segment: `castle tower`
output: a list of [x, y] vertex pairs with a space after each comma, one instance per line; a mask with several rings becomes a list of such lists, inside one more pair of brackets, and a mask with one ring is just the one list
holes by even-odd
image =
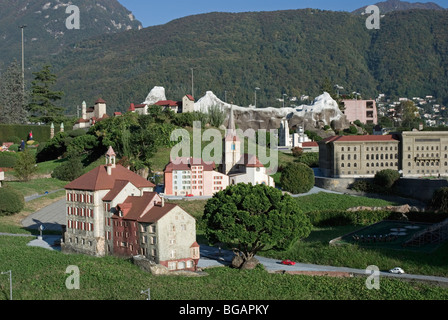
[[112, 147], [113, 146], [110, 146], [106, 154], [106, 162], [108, 176], [112, 174], [112, 169], [116, 167], [116, 155]]
[[224, 139], [224, 151], [222, 164], [223, 168], [222, 169], [222, 173], [228, 174], [230, 171], [234, 170], [236, 165], [241, 158], [241, 142], [237, 135], [234, 118], [233, 109], [232, 105], [230, 112], [228, 127], [226, 131], [226, 135]]
[[60, 128], [60, 132], [64, 132], [64, 125], [65, 124], [61, 123]]
[[97, 119], [101, 119], [106, 113], [106, 103], [103, 99], [99, 98], [95, 103], [94, 110], [94, 115]]
[[55, 128], [53, 123], [52, 122], [50, 129], [50, 139], [53, 139], [54, 137], [54, 130]]
[[285, 119], [281, 121], [281, 124], [279, 130], [279, 146], [283, 146], [290, 147], [291, 145], [290, 141], [290, 137], [288, 121]]

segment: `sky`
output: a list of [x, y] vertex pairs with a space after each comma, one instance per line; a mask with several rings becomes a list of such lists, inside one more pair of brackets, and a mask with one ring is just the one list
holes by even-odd
[[[118, 0], [122, 5], [132, 12], [137, 19], [146, 27], [164, 24], [176, 19], [191, 15], [213, 12], [238, 12], [269, 11], [310, 8], [335, 11], [346, 11], [350, 12], [362, 7], [386, 0], [227, 0], [223, 1], [213, 0]], [[421, 0], [417, 1], [413, 0], [405, 0], [408, 2], [434, 2], [444, 8], [448, 8], [448, 0], [435, 0], [429, 1]]]

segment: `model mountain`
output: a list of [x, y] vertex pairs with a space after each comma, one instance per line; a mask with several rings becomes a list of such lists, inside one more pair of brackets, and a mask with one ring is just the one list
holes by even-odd
[[[125, 8], [116, 0], [100, 0], [96, 1], [86, 0], [73, 0], [69, 1], [59, 0], [0, 0], [0, 20], [1, 56], [0, 67], [7, 65], [14, 59], [21, 61], [21, 31], [18, 26], [24, 25], [28, 26], [24, 29], [25, 39], [25, 55], [26, 59], [56, 54], [64, 47], [95, 36], [130, 30], [142, 29], [141, 23], [135, 19], [131, 12]], [[80, 19], [80, 29], [67, 29], [66, 21], [72, 14], [65, 11], [70, 4], [79, 7]]]
[[[387, 13], [395, 11], [399, 11], [415, 9], [430, 10], [445, 10], [444, 8], [433, 2], [421, 3], [420, 2], [412, 3], [404, 1], [396, 0], [388, 0], [383, 2], [379, 2], [375, 4], [379, 8], [381, 13]], [[365, 6], [352, 12], [356, 14], [360, 14], [364, 13], [367, 6]]]

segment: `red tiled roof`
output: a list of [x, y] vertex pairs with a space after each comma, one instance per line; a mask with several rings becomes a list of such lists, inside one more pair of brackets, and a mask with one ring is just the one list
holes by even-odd
[[194, 97], [191, 95], [186, 95], [189, 100], [194, 101]]
[[202, 166], [204, 167], [203, 171], [211, 171], [215, 169], [215, 163], [213, 162], [205, 162], [205, 161], [201, 159], [191, 158], [182, 157], [180, 158], [176, 158], [175, 160], [171, 160], [169, 164], [165, 167], [165, 172], [171, 172], [175, 170], [183, 170], [187, 171], [191, 170], [192, 165], [193, 166]]
[[107, 173], [107, 165], [101, 165], [83, 175], [65, 186], [65, 189], [97, 191], [98, 190], [110, 190], [114, 188], [116, 180], [125, 180], [130, 182], [138, 188], [155, 187], [155, 185], [142, 177], [120, 165], [116, 165], [116, 167], [111, 169], [113, 173], [109, 176]]
[[131, 103], [129, 108], [128, 111], [135, 111], [135, 105], [132, 103]]
[[178, 106], [179, 104], [180, 103], [175, 101], [169, 100], [161, 100], [163, 101], [159, 101], [155, 103], [155, 105], [164, 106]]
[[102, 200], [105, 201], [112, 201], [129, 182], [130, 181], [124, 180], [116, 180], [113, 188], [104, 196]]
[[316, 142], [304, 142], [303, 144], [302, 142], [302, 147], [318, 147], [318, 143]]
[[114, 116], [120, 116], [123, 114], [120, 112], [114, 112]]
[[79, 119], [75, 122], [75, 124], [86, 123], [90, 122], [90, 120], [81, 118]]
[[139, 221], [142, 216], [148, 212], [148, 208], [153, 206], [154, 200], [157, 194], [156, 192], [146, 192], [141, 196], [131, 196], [127, 197], [125, 201], [117, 206], [123, 213], [123, 218], [127, 220]]
[[244, 154], [243, 156], [244, 158], [244, 165], [247, 167], [264, 167], [264, 166], [255, 155]]
[[89, 107], [91, 108], [86, 109], [86, 113], [90, 113], [94, 112], [94, 108], [93, 107]]
[[351, 136], [332, 136], [321, 141], [323, 142], [352, 142], [373, 141], [398, 141], [391, 135], [355, 135]]
[[139, 104], [134, 106], [136, 107], [134, 108], [143, 108], [147, 106], [146, 104]]
[[94, 103], [97, 104], [102, 103], [103, 104], [107, 102], [100, 98]]

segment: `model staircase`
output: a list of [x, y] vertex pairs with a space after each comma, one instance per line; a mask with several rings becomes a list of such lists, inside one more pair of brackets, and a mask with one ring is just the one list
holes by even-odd
[[413, 246], [419, 247], [428, 244], [438, 244], [443, 242], [448, 239], [448, 219], [447, 219], [437, 224], [435, 224], [421, 231], [416, 233], [413, 237], [404, 243], [403, 246]]

